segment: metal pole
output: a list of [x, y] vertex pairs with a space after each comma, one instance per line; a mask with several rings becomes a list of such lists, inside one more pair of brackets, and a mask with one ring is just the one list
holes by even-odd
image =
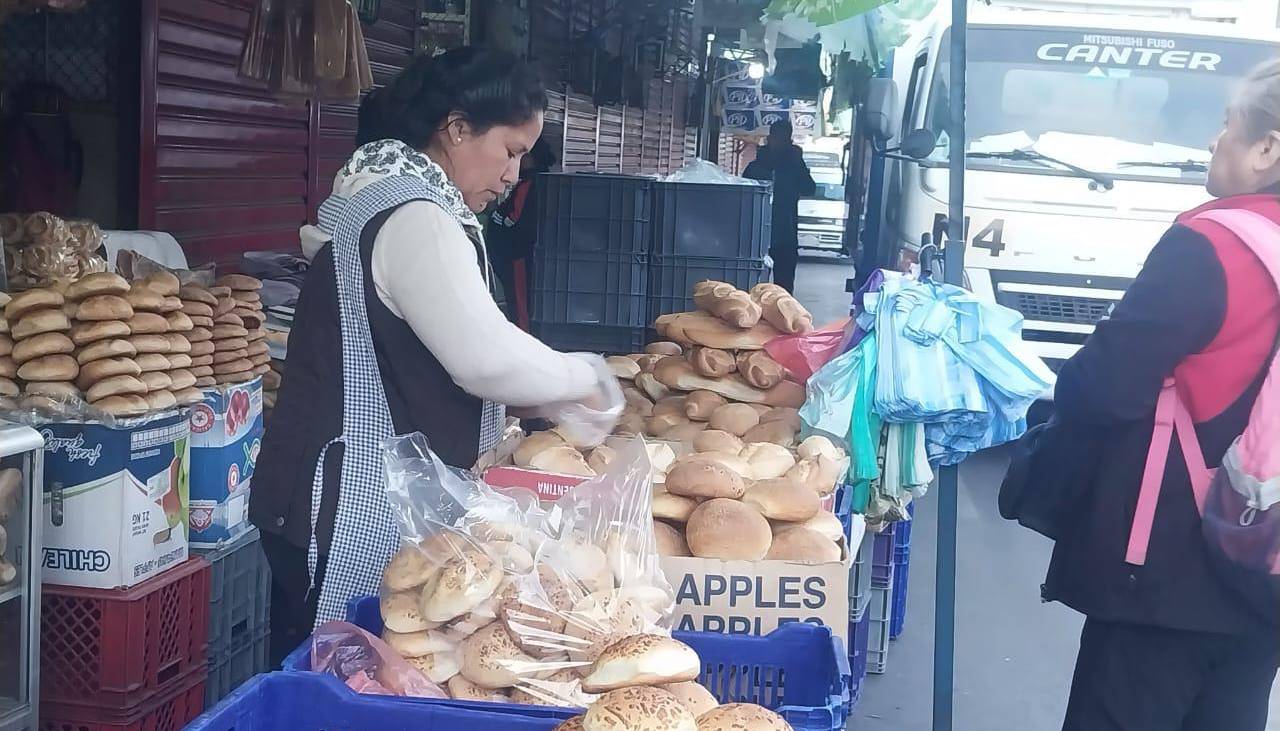
[[[951, 731], [953, 724], [956, 602], [956, 566], [958, 503], [958, 467], [943, 467], [939, 477], [935, 622], [933, 731]], [[949, 184], [947, 241], [944, 250], [944, 274], [946, 283], [963, 286], [965, 235], [964, 215], [966, 128], [965, 109], [966, 98], [967, 0], [953, 0], [950, 46]]]

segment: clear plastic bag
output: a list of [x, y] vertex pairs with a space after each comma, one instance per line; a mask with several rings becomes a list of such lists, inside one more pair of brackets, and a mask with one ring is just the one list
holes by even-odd
[[393, 695], [426, 698], [447, 698], [448, 694], [438, 685], [430, 681], [413, 663], [402, 658], [383, 641], [355, 625], [344, 622], [330, 622], [320, 626], [312, 636], [311, 670], [335, 676], [356, 692], [377, 695]]
[[383, 573], [381, 600], [387, 643], [447, 689], [453, 698], [581, 707], [593, 699], [581, 689], [581, 679], [600, 652], [617, 640], [639, 633], [668, 634], [675, 595], [661, 570], [652, 526], [650, 468], [645, 445], [638, 438], [624, 448], [606, 473], [584, 483], [552, 507], [540, 508], [533, 496], [499, 493], [467, 474], [450, 468], [431, 452], [422, 434], [388, 439], [386, 457], [388, 495], [399, 524], [403, 545]]
[[612, 433], [625, 407], [625, 399], [618, 380], [602, 357], [591, 354], [572, 354], [590, 363], [597, 375], [597, 382], [601, 390], [599, 402], [589, 405], [577, 402], [571, 402], [551, 405], [545, 408], [546, 417], [557, 424], [557, 431], [573, 446], [581, 448], [598, 446]]

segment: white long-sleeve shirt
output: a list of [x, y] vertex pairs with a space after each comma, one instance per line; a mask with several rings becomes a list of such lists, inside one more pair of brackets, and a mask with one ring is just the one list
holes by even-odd
[[[372, 255], [372, 278], [379, 298], [392, 313], [405, 320], [460, 387], [471, 395], [515, 407], [536, 407], [552, 403], [581, 400], [591, 395], [597, 387], [597, 374], [585, 360], [553, 350], [512, 324], [494, 301], [477, 260], [476, 248], [455, 219], [438, 205], [425, 201], [413, 201], [398, 208], [385, 222], [375, 240]], [[381, 176], [360, 174], [335, 181], [334, 192], [349, 197]], [[304, 253], [310, 258], [322, 244], [324, 234], [310, 225], [302, 231]]]

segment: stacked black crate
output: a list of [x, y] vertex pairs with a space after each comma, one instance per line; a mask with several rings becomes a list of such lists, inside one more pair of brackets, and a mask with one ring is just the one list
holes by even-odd
[[536, 185], [539, 209], [539, 230], [532, 260], [531, 325], [533, 334], [552, 347], [564, 350], [625, 354], [641, 350], [651, 308], [648, 303], [652, 204], [651, 180], [639, 177], [588, 173], [569, 174], [553, 173], [540, 175]]
[[764, 279], [768, 273], [765, 262], [771, 234], [771, 194], [768, 185], [654, 182], [653, 187], [653, 232], [649, 276], [649, 322], [663, 314], [693, 310], [692, 290], [696, 283], [706, 280], [726, 281], [746, 291]]

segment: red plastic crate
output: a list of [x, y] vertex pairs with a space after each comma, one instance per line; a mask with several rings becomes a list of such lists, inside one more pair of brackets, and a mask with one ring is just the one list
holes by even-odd
[[137, 708], [195, 669], [206, 669], [210, 602], [210, 563], [198, 556], [128, 590], [103, 590], [47, 585], [43, 589], [41, 623], [41, 704], [75, 704], [120, 711]]
[[180, 731], [203, 712], [207, 669], [201, 668], [173, 681], [159, 694], [143, 705], [125, 711], [99, 708], [81, 704], [76, 705], [42, 704], [38, 731]]

